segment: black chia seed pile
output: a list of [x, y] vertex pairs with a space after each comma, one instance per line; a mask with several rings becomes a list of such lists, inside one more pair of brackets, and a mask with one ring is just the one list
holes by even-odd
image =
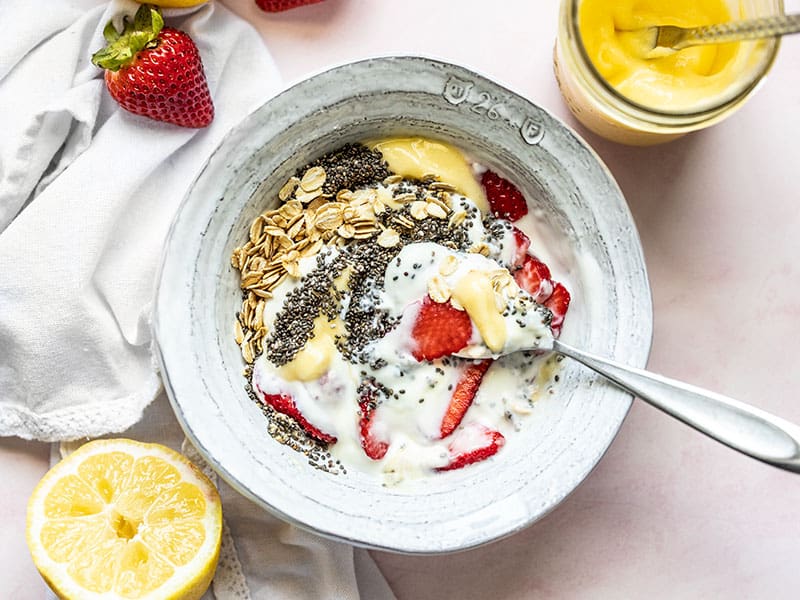
[[320, 252], [316, 257], [317, 267], [303, 279], [303, 283], [288, 294], [281, 311], [277, 315], [272, 327], [272, 332], [267, 339], [264, 349], [265, 356], [278, 367], [291, 361], [313, 335], [314, 320], [322, 313], [332, 322], [338, 314], [341, 295], [334, 287], [334, 279], [339, 276], [345, 265], [337, 256], [329, 265], [326, 259], [327, 253]]
[[[334, 255], [324, 249], [316, 256], [316, 266], [286, 298], [271, 327], [271, 331], [264, 344], [264, 356], [277, 367], [290, 362], [314, 334], [314, 321], [322, 314], [332, 323], [344, 309], [345, 336], [337, 336], [336, 344], [345, 359], [354, 364], [363, 364], [377, 370], [386, 364], [374, 359], [364, 350], [370, 342], [383, 337], [397, 325], [398, 321], [375, 306], [383, 289], [386, 268], [397, 256], [405, 245], [420, 242], [432, 242], [460, 251], [467, 251], [472, 245], [468, 235], [469, 224], [475, 219], [482, 220], [490, 240], [502, 238], [511, 226], [505, 221], [482, 215], [477, 208], [471, 206], [462, 225], [451, 225], [448, 219], [426, 218], [418, 221], [411, 216], [410, 205], [406, 204], [401, 210], [385, 210], [377, 218], [384, 227], [396, 230], [401, 241], [393, 247], [385, 248], [376, 243], [379, 232], [367, 239], [351, 240]], [[319, 166], [326, 170], [326, 180], [322, 188], [324, 194], [334, 196], [342, 189], [354, 190], [376, 186], [392, 175], [379, 152], [359, 144], [349, 144], [310, 163], [297, 172], [298, 177], [309, 168]], [[245, 370], [247, 392], [267, 416], [269, 433], [274, 439], [306, 455], [311, 465], [335, 474], [345, 472], [344, 467], [328, 453], [326, 445], [309, 436], [295, 420], [276, 411], [259, 400], [252, 389], [252, 368]], [[435, 182], [426, 180], [413, 182], [403, 181], [396, 186], [394, 195], [414, 193], [419, 201], [437, 192], [428, 186]], [[335, 281], [348, 268], [347, 293], [336, 290]], [[392, 390], [377, 390], [370, 397], [393, 394]]]
[[380, 152], [373, 150], [361, 144], [348, 144], [332, 152], [299, 169], [296, 174], [299, 178], [309, 168], [317, 166], [324, 168], [326, 172], [326, 180], [322, 188], [324, 194], [335, 195], [340, 189], [348, 189], [352, 190], [376, 184], [392, 174], [389, 170]]

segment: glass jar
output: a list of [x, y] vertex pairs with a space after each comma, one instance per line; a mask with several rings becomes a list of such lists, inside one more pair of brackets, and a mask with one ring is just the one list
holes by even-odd
[[[772, 39], [744, 42], [741, 51], [747, 53], [747, 67], [737, 75], [735, 83], [728, 93], [704, 99], [704, 105], [679, 111], [671, 110], [667, 107], [644, 106], [633, 101], [615, 90], [599, 73], [590, 59], [582, 39], [579, 24], [579, 10], [582, 0], [562, 0], [560, 12], [558, 33], [554, 53], [554, 68], [559, 87], [568, 107], [580, 122], [599, 135], [610, 140], [631, 145], [650, 145], [672, 140], [692, 131], [707, 127], [733, 114], [756, 90], [771, 66], [778, 51], [779, 39]], [[783, 14], [783, 0], [726, 0], [732, 20]]]

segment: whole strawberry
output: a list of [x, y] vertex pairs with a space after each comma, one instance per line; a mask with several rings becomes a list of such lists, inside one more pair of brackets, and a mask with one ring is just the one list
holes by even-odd
[[323, 1], [321, 0], [255, 0], [256, 5], [263, 10], [267, 12], [280, 12], [306, 5], [314, 4]]
[[118, 32], [111, 21], [104, 29], [104, 36], [109, 45], [94, 54], [91, 62], [105, 70], [105, 82], [110, 94], [125, 110], [157, 120], [192, 128], [201, 128], [210, 124], [214, 116], [214, 110], [200, 56], [195, 44], [185, 32], [164, 26], [164, 21], [158, 9], [143, 4], [138, 10], [132, 23], [125, 16], [123, 32]]

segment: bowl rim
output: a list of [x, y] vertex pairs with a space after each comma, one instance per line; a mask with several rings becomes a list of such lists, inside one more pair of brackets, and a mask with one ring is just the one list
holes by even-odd
[[629, 207], [616, 181], [607, 166], [588, 143], [568, 125], [549, 111], [494, 79], [475, 70], [449, 61], [418, 55], [386, 55], [342, 63], [318, 71], [307, 77], [296, 80], [247, 115], [223, 137], [199, 170], [183, 198], [167, 235], [157, 276], [152, 324], [154, 354], [170, 404], [183, 431], [214, 470], [235, 490], [282, 520], [323, 537], [361, 547], [411, 555], [433, 555], [467, 550], [500, 540], [526, 528], [556, 508], [583, 483], [600, 462], [617, 436], [634, 398], [629, 394], [620, 391], [628, 400], [609, 438], [592, 463], [578, 478], [577, 483], [560, 495], [554, 496], [549, 506], [498, 535], [466, 544], [441, 547], [428, 545], [402, 548], [392, 544], [364, 540], [356, 536], [350, 536], [340, 528], [312, 525], [281, 510], [254, 492], [218, 460], [203, 439], [197, 435], [182, 406], [170, 374], [160, 333], [165, 326], [161, 316], [166, 287], [164, 276], [170, 257], [169, 250], [181, 217], [197, 185], [226, 146], [246, 129], [250, 120], [257, 114], [268, 109], [269, 105], [300, 87], [339, 70], [364, 68], [377, 63], [390, 62], [400, 66], [422, 61], [458, 70], [500, 90], [519, 101], [537, 109], [570, 135], [601, 171], [621, 201], [616, 208], [630, 225], [629, 234], [637, 253], [636, 260], [641, 268], [640, 275], [643, 285], [637, 300], [637, 309], [642, 310], [647, 322], [636, 325], [642, 327], [641, 346], [634, 349], [638, 360], [629, 361], [634, 366], [644, 367], [648, 360], [652, 343], [653, 323], [652, 295], [641, 241]]

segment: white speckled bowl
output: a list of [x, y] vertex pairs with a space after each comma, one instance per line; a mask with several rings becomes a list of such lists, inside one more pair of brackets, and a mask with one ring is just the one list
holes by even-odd
[[230, 252], [246, 239], [250, 221], [273, 202], [281, 185], [298, 167], [344, 143], [383, 136], [414, 133], [450, 141], [486, 165], [510, 176], [532, 202], [561, 250], [557, 258], [570, 282], [573, 302], [563, 333], [565, 341], [636, 366], [646, 365], [652, 328], [650, 292], [637, 231], [618, 187], [599, 159], [575, 133], [542, 109], [488, 79], [460, 67], [422, 58], [399, 57], [367, 60], [326, 71], [292, 87], [251, 114], [222, 142], [191, 188], [176, 219], [164, 254], [154, 324], [162, 373], [172, 405], [188, 436], [224, 479], [242, 493], [280, 517], [322, 535], [368, 547], [411, 553], [438, 553], [471, 548], [516, 532], [544, 516], [583, 481], [610, 445], [631, 404], [631, 397], [606, 384], [576, 363], [564, 361], [559, 394], [540, 399], [522, 431], [494, 458], [466, 469], [440, 474], [397, 489], [387, 488], [353, 469], [337, 477], [308, 466], [305, 457], [268, 437], [265, 417], [244, 391], [243, 362], [233, 338], [234, 315], [241, 301], [237, 274], [230, 266]]

